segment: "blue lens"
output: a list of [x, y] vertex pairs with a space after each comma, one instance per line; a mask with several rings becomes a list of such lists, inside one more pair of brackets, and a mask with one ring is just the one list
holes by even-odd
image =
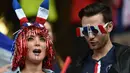
[[[92, 30], [93, 35], [97, 35], [99, 31], [93, 26], [90, 26], [91, 32]], [[86, 36], [88, 36], [88, 27], [83, 27], [83, 29], [82, 33]]]
[[87, 27], [83, 27], [83, 29], [82, 33], [86, 36], [88, 36], [88, 28]]
[[89, 27], [91, 28], [93, 35], [97, 35], [98, 34], [98, 30], [93, 26]]

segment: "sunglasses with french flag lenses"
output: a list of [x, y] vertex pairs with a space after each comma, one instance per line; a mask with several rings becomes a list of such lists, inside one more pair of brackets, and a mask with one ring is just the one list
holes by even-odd
[[96, 36], [98, 34], [106, 34], [107, 33], [105, 29], [106, 25], [102, 26], [104, 25], [98, 25], [96, 26], [92, 26], [80, 27], [76, 28], [76, 33], [78, 37], [89, 36], [90, 32], [91, 33]]
[[88, 36], [89, 33], [93, 33], [93, 35], [97, 35], [98, 34], [98, 30], [93, 27], [95, 26], [91, 26], [88, 28], [89, 27], [84, 27], [82, 33], [84, 34], [82, 35]]

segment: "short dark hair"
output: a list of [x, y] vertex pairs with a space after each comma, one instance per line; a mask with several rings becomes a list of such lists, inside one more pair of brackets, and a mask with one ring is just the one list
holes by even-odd
[[89, 17], [97, 14], [100, 13], [103, 15], [103, 21], [106, 23], [112, 21], [112, 12], [110, 7], [102, 3], [96, 3], [98, 2], [88, 5], [84, 8], [83, 7], [79, 13], [79, 16], [81, 20], [83, 16], [85, 16]]

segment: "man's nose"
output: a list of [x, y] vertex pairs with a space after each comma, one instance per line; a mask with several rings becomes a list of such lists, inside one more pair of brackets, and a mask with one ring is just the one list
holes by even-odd
[[91, 32], [88, 33], [88, 38], [91, 39], [93, 39], [95, 37], [93, 33]]

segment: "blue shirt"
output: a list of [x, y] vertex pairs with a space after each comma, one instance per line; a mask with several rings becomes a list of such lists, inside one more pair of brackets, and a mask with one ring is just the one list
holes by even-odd
[[115, 52], [114, 45], [109, 52], [108, 52], [106, 56], [102, 57], [101, 59], [97, 61], [97, 60], [92, 59], [92, 55], [90, 53], [87, 59], [85, 60], [84, 67], [82, 68], [84, 68], [82, 73], [108, 73], [108, 71], [111, 67], [114, 62], [115, 64]]

